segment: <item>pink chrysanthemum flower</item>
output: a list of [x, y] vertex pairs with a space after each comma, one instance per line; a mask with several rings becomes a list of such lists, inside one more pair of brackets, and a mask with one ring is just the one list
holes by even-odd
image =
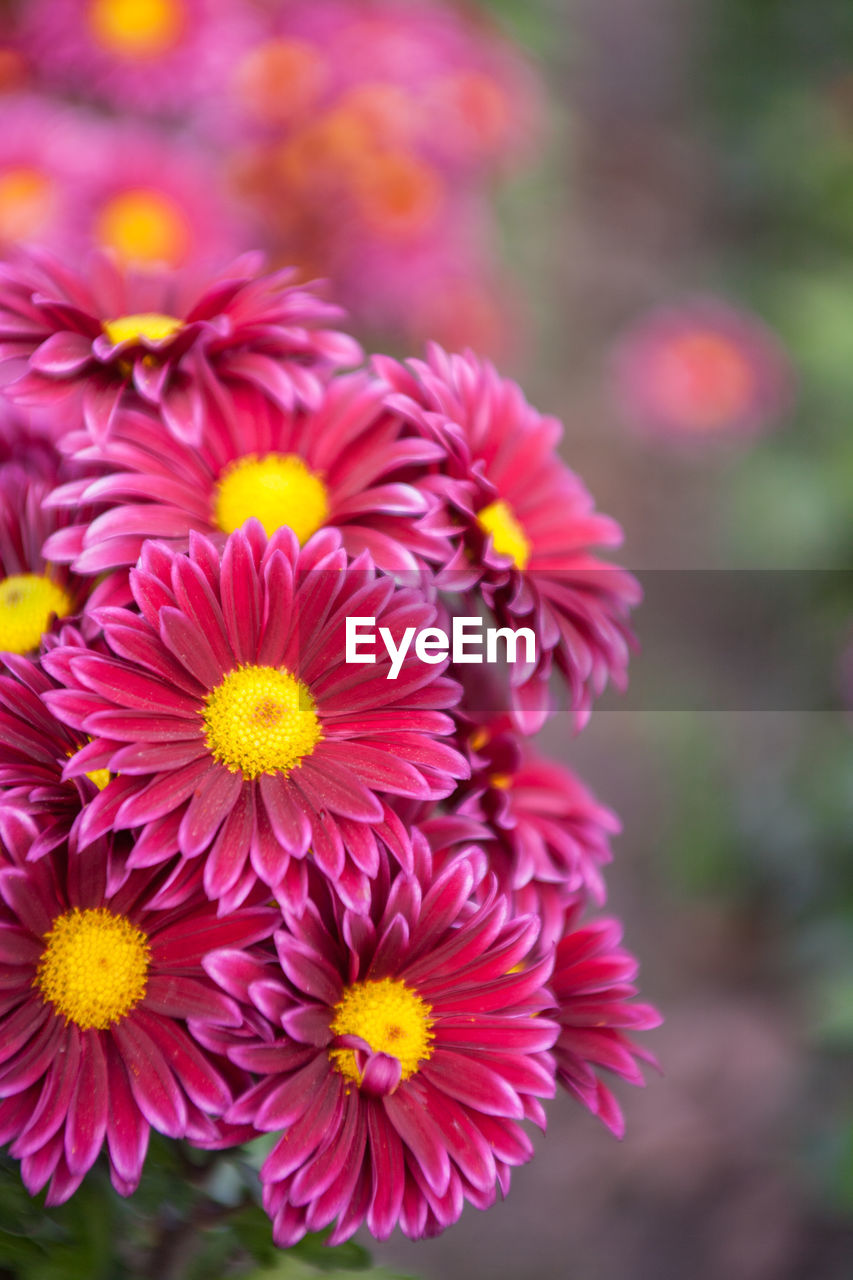
[[199, 892], [179, 910], [154, 912], [149, 903], [156, 884], [149, 872], [136, 872], [112, 895], [106, 888], [107, 847], [103, 842], [71, 858], [63, 848], [37, 862], [0, 870], [0, 942], [2, 982], [0, 1005], [0, 1139], [20, 1161], [23, 1181], [33, 1196], [48, 1183], [47, 1204], [59, 1204], [72, 1195], [104, 1146], [108, 1151], [112, 1181], [119, 1194], [129, 1195], [139, 1182], [151, 1128], [173, 1138], [186, 1137], [198, 1145], [218, 1145], [222, 1138], [214, 1122], [233, 1102], [233, 1069], [198, 1046], [191, 1034], [193, 1021], [236, 1027], [243, 1021], [239, 1007], [211, 983], [200, 964], [208, 951], [225, 946], [246, 947], [271, 933], [277, 913], [263, 907], [246, 907], [223, 920]]
[[636, 959], [620, 945], [623, 930], [617, 920], [602, 919], [570, 928], [557, 946], [551, 986], [558, 1008], [550, 1014], [561, 1024], [560, 1036], [554, 1048], [558, 1078], [567, 1090], [619, 1137], [624, 1135], [624, 1119], [617, 1100], [597, 1074], [602, 1068], [639, 1087], [644, 1083], [637, 1059], [656, 1065], [654, 1057], [631, 1041], [624, 1032], [651, 1029], [661, 1024], [661, 1016], [653, 1006], [632, 1000], [637, 993], [634, 983], [638, 967]]
[[46, 480], [31, 477], [16, 464], [0, 468], [0, 650], [24, 655], [36, 651], [43, 645], [45, 636], [57, 621], [77, 614], [84, 606], [92, 584], [61, 565], [56, 565], [43, 558], [42, 549], [47, 537], [69, 520], [66, 513], [45, 510], [45, 500], [52, 487]]
[[[0, 672], [0, 809], [12, 808], [33, 816], [36, 825], [35, 836], [27, 852], [27, 859], [36, 860], [69, 838], [73, 839], [85, 806], [109, 781], [109, 770], [90, 768], [85, 774], [67, 779], [62, 775], [67, 761], [89, 742], [88, 737], [68, 727], [54, 717], [42, 696], [56, 687], [37, 664], [24, 657], [6, 653]], [[66, 641], [70, 632], [64, 627]]]
[[456, 591], [477, 589], [502, 625], [532, 627], [537, 641], [536, 663], [518, 662], [509, 670], [515, 719], [527, 733], [540, 728], [550, 708], [548, 681], [552, 663], [565, 678], [580, 725], [588, 718], [592, 698], [602, 692], [609, 678], [624, 687], [631, 640], [627, 614], [640, 598], [639, 585], [630, 574], [597, 558], [591, 548], [620, 545], [623, 533], [615, 521], [595, 511], [592, 499], [579, 478], [562, 463], [555, 451], [563, 429], [557, 418], [542, 416], [527, 403], [517, 383], [501, 378], [492, 365], [472, 355], [450, 355], [432, 344], [426, 362], [410, 361], [407, 368], [386, 357], [375, 358], [376, 370], [390, 385], [389, 403], [426, 435], [444, 441], [449, 458], [444, 491], [460, 528], [457, 549], [444, 577], [448, 587]]
[[416, 872], [411, 875], [383, 860], [366, 915], [355, 917], [318, 878], [303, 913], [285, 912], [285, 928], [275, 935], [277, 959], [253, 964], [232, 949], [207, 957], [206, 969], [231, 996], [257, 1008], [272, 1024], [269, 1035], [230, 1048], [232, 1061], [264, 1077], [227, 1112], [228, 1120], [283, 1134], [263, 1165], [264, 1201], [278, 1245], [285, 1246], [336, 1221], [328, 1243], [345, 1241], [363, 1222], [377, 1238], [386, 1238], [397, 1224], [412, 1239], [437, 1233], [458, 1219], [466, 1200], [483, 1209], [508, 1190], [511, 1167], [531, 1158], [532, 1144], [518, 1122], [528, 1118], [545, 1127], [540, 1098], [552, 1096], [554, 1024], [539, 1015], [551, 999], [544, 989], [552, 958], [525, 965], [539, 929], [534, 917], [515, 918], [491, 879], [475, 907], [470, 896], [485, 873], [483, 858], [459, 856], [434, 878], [426, 850], [416, 832]]
[[615, 355], [614, 373], [616, 390], [625, 418], [643, 430], [691, 439], [709, 439], [717, 436], [748, 435], [774, 424], [790, 408], [793, 396], [793, 376], [790, 362], [777, 337], [756, 318], [717, 299], [697, 298], [652, 311], [624, 338]]
[[421, 593], [377, 574], [366, 555], [349, 566], [336, 530], [320, 531], [302, 550], [290, 529], [279, 530], [268, 543], [259, 522], [251, 521], [221, 547], [193, 534], [188, 557], [149, 541], [130, 579], [140, 617], [125, 609], [99, 611], [110, 656], [57, 647], [44, 658], [45, 668], [67, 688], [44, 695], [58, 716], [93, 739], [67, 768], [71, 774], [88, 770], [89, 758], [118, 775], [90, 802], [80, 825], [81, 840], [111, 828], [147, 827], [131, 853], [131, 865], [155, 865], [179, 851], [184, 859], [205, 854], [204, 885], [225, 909], [242, 899], [258, 877], [286, 901], [302, 903], [306, 890], [304, 856], [309, 850], [351, 908], [365, 909], [379, 857], [378, 837], [403, 861], [410, 856], [406, 831], [380, 796], [441, 797], [468, 771], [462, 756], [440, 740], [454, 725], [441, 710], [456, 703], [459, 687], [409, 652], [396, 680], [389, 680], [390, 660], [380, 653], [374, 666], [346, 664], [345, 617], [367, 615], [389, 628], [397, 643], [405, 626], [428, 626], [436, 613]]
[[175, 441], [156, 421], [127, 413], [104, 444], [92, 444], [83, 431], [65, 438], [89, 477], [73, 481], [51, 495], [51, 504], [74, 510], [92, 498], [104, 511], [97, 519], [65, 528], [48, 546], [49, 554], [72, 564], [77, 572], [94, 574], [136, 562], [146, 536], [167, 540], [177, 550], [185, 550], [190, 531], [202, 532], [219, 542], [254, 515], [270, 537], [280, 527], [290, 527], [302, 544], [321, 527], [337, 527], [351, 556], [367, 550], [380, 568], [393, 572], [414, 571], [449, 555], [447, 539], [429, 529], [435, 501], [417, 482], [418, 468], [424, 473], [444, 455], [436, 444], [407, 434], [399, 418], [384, 407], [384, 387], [364, 372], [333, 379], [315, 407], [283, 410], [254, 391], [236, 393], [232, 415], [214, 411], [207, 417], [198, 446]]
[[225, 80], [238, 50], [253, 40], [257, 28], [249, 6], [229, 0], [28, 0], [22, 7], [18, 44], [47, 83], [62, 86], [91, 99], [107, 101], [121, 109], [160, 115], [174, 114], [216, 96]]
[[239, 261], [200, 291], [186, 275], [177, 278], [170, 273], [123, 273], [107, 255], [93, 255], [83, 276], [46, 254], [33, 254], [0, 266], [0, 360], [19, 376], [6, 391], [17, 402], [50, 408], [80, 404], [85, 424], [97, 440], [108, 435], [118, 408], [153, 406], [177, 439], [198, 442], [209, 405], [220, 404], [227, 413], [230, 394], [238, 387], [254, 386], [283, 408], [319, 402], [324, 382], [333, 369], [359, 363], [359, 344], [344, 334], [321, 327], [340, 313], [309, 288], [293, 286], [289, 271], [258, 277], [258, 262], [250, 256]]
[[150, 269], [162, 266], [173, 270], [204, 267], [219, 268], [231, 261], [248, 243], [248, 230], [226, 190], [219, 168], [198, 144], [179, 141], [164, 132], [124, 122], [104, 122], [91, 150], [87, 170], [81, 177], [69, 221], [76, 243], [87, 249], [94, 247], [110, 251], [124, 267]]
[[613, 859], [609, 840], [622, 829], [616, 814], [599, 803], [574, 772], [541, 756], [513, 734], [504, 719], [475, 727], [468, 741], [472, 767], [471, 779], [460, 786], [454, 812], [483, 821], [493, 839], [485, 847], [502, 890], [512, 895], [517, 911], [539, 915], [542, 921], [541, 947], [551, 947], [563, 933], [567, 908], [590, 901], [600, 905], [606, 897], [602, 868]]

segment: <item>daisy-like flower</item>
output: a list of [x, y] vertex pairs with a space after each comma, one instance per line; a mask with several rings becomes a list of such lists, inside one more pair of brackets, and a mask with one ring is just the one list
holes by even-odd
[[275, 935], [276, 958], [251, 964], [233, 949], [209, 955], [204, 967], [232, 997], [254, 1007], [271, 1022], [270, 1035], [234, 1045], [228, 1052], [234, 1062], [263, 1077], [226, 1113], [229, 1120], [283, 1133], [261, 1169], [265, 1206], [272, 1219], [274, 1240], [284, 1247], [335, 1222], [328, 1243], [346, 1240], [363, 1222], [377, 1238], [386, 1238], [397, 1224], [412, 1239], [437, 1233], [458, 1219], [466, 1200], [483, 1209], [508, 1190], [511, 1167], [529, 1160], [533, 1148], [519, 1122], [527, 1118], [545, 1127], [540, 1098], [552, 1096], [554, 1023], [539, 1015], [551, 999], [544, 989], [552, 958], [526, 964], [539, 927], [535, 918], [515, 916], [491, 879], [474, 906], [470, 897], [486, 872], [483, 857], [461, 855], [434, 877], [423, 839], [415, 835], [415, 868], [411, 875], [383, 860], [367, 914], [355, 917], [318, 878], [303, 913], [285, 912], [285, 927]]
[[94, 246], [111, 251], [123, 267], [149, 269], [162, 266], [173, 270], [209, 266], [218, 267], [232, 260], [248, 241], [247, 232], [215, 164], [199, 145], [180, 142], [166, 132], [122, 122], [104, 122], [92, 150], [87, 172], [80, 182], [70, 220], [77, 241], [87, 249]]
[[0, 268], [0, 364], [19, 377], [5, 390], [17, 402], [54, 409], [58, 405], [81, 407], [85, 424], [97, 440], [107, 436], [119, 408], [152, 406], [178, 439], [198, 442], [208, 407], [219, 403], [227, 413], [230, 396], [237, 387], [254, 386], [283, 408], [318, 403], [327, 376], [336, 368], [358, 363], [361, 353], [356, 341], [322, 325], [340, 315], [338, 311], [309, 288], [293, 286], [287, 271], [259, 277], [255, 258], [245, 257], [199, 291], [187, 274], [122, 272], [107, 254], [93, 255], [84, 274], [74, 272], [49, 255], [33, 253]]
[[638, 1060], [655, 1065], [655, 1057], [631, 1041], [626, 1032], [657, 1028], [663, 1019], [652, 1005], [635, 1001], [637, 960], [620, 945], [623, 930], [617, 920], [601, 919], [580, 926], [570, 919], [568, 930], [557, 946], [551, 987], [558, 1007], [550, 1013], [562, 1027], [554, 1049], [558, 1079], [568, 1091], [620, 1138], [624, 1133], [624, 1119], [616, 1098], [598, 1074], [602, 1068], [639, 1087], [644, 1084]]
[[172, 115], [215, 96], [225, 79], [238, 50], [253, 40], [257, 29], [249, 6], [229, 0], [29, 0], [21, 9], [18, 37], [20, 47], [43, 78], [53, 86], [60, 85], [86, 97], [147, 114]]
[[525, 399], [520, 387], [471, 354], [449, 355], [433, 344], [425, 361], [410, 361], [406, 368], [386, 356], [374, 359], [377, 370], [390, 386], [389, 404], [428, 437], [441, 439], [448, 450], [446, 497], [455, 514], [459, 532], [456, 551], [443, 579], [453, 591], [478, 591], [502, 626], [528, 625], [536, 634], [536, 662], [517, 662], [510, 670], [510, 688], [515, 722], [527, 733], [539, 729], [550, 707], [548, 681], [553, 664], [567, 681], [578, 724], [586, 723], [593, 698], [602, 692], [609, 678], [620, 688], [625, 685], [631, 637], [627, 616], [640, 597], [639, 585], [629, 573], [600, 559], [592, 549], [620, 545], [623, 533], [614, 520], [595, 512], [593, 501], [579, 478], [555, 454], [563, 429], [557, 418], [541, 416]]
[[49, 542], [47, 552], [86, 574], [136, 563], [146, 537], [165, 539], [178, 550], [185, 550], [191, 529], [220, 541], [254, 515], [270, 537], [280, 527], [290, 527], [302, 544], [321, 527], [337, 527], [351, 556], [367, 550], [380, 568], [392, 572], [417, 570], [425, 563], [444, 560], [449, 552], [447, 540], [428, 527], [436, 500], [409, 477], [424, 473], [444, 456], [438, 444], [411, 435], [384, 403], [384, 386], [364, 372], [336, 378], [324, 389], [319, 405], [283, 410], [253, 390], [235, 394], [233, 415], [214, 410], [206, 419], [198, 446], [176, 441], [156, 422], [128, 412], [104, 444], [92, 444], [83, 431], [65, 438], [88, 476], [65, 485], [51, 496], [51, 504], [74, 510], [93, 499], [104, 513], [91, 521], [70, 526]]
[[113, 1184], [120, 1194], [129, 1195], [139, 1182], [151, 1128], [172, 1138], [186, 1137], [200, 1146], [221, 1140], [214, 1122], [232, 1103], [235, 1078], [228, 1062], [217, 1062], [192, 1039], [193, 1022], [236, 1027], [242, 1023], [241, 1011], [205, 975], [201, 962], [208, 951], [226, 946], [244, 948], [271, 934], [277, 913], [265, 907], [247, 907], [222, 919], [200, 891], [173, 912], [151, 910], [150, 901], [156, 885], [149, 872], [136, 872], [113, 894], [106, 888], [107, 847], [101, 843], [71, 857], [63, 847], [39, 861], [0, 869], [0, 1099], [0, 1142], [11, 1142], [11, 1153], [20, 1160], [23, 1181], [33, 1196], [48, 1183], [47, 1204], [68, 1200], [105, 1146], [108, 1153]]
[[777, 422], [792, 405], [793, 377], [790, 361], [777, 337], [759, 319], [716, 299], [698, 298], [661, 308], [644, 317], [623, 339], [614, 358], [615, 387], [625, 418], [644, 431], [690, 439], [708, 440], [717, 436], [750, 435]]
[[599, 803], [574, 772], [541, 756], [515, 735], [505, 718], [475, 727], [467, 740], [472, 766], [471, 780], [461, 783], [453, 809], [456, 813], [481, 820], [493, 838], [485, 847], [502, 890], [512, 895], [517, 911], [539, 915], [542, 921], [541, 947], [551, 947], [562, 934], [568, 908], [591, 901], [600, 906], [606, 897], [602, 867], [613, 859], [609, 840], [622, 829], [616, 814]]
[[375, 666], [346, 664], [346, 617], [371, 616], [399, 642], [404, 628], [430, 625], [436, 612], [420, 592], [377, 574], [366, 554], [350, 565], [336, 530], [321, 530], [302, 550], [290, 529], [279, 530], [268, 543], [257, 520], [229, 536], [224, 549], [195, 534], [187, 556], [148, 541], [130, 583], [141, 617], [123, 609], [98, 611], [110, 656], [59, 647], [44, 657], [46, 669], [66, 687], [44, 696], [58, 716], [93, 739], [66, 767], [69, 775], [87, 771], [91, 761], [117, 775], [89, 804], [79, 827], [82, 840], [112, 828], [146, 827], [131, 853], [130, 865], [155, 865], [178, 851], [186, 860], [204, 854], [204, 887], [226, 909], [243, 898], [258, 877], [285, 901], [303, 903], [306, 890], [304, 857], [309, 849], [351, 908], [365, 909], [382, 842], [404, 861], [411, 855], [405, 829], [381, 797], [396, 795], [425, 799], [445, 796], [468, 767], [461, 756], [441, 740], [454, 726], [441, 709], [455, 704], [459, 687], [409, 652], [396, 679], [388, 679], [391, 660], [378, 654]]
[[81, 612], [91, 588], [92, 582], [44, 559], [42, 548], [48, 536], [67, 521], [67, 513], [45, 510], [45, 500], [52, 486], [44, 480], [32, 477], [15, 464], [0, 468], [0, 650], [18, 654], [32, 653], [43, 646], [46, 635], [56, 622]]

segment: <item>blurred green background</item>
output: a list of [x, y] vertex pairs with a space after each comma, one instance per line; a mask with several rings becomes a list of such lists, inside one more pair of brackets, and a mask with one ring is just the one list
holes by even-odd
[[[535, 1163], [515, 1174], [511, 1204], [482, 1216], [468, 1212], [458, 1228], [433, 1244], [378, 1246], [376, 1256], [435, 1279], [475, 1274], [548, 1280], [843, 1280], [853, 1272], [853, 716], [842, 707], [842, 654], [853, 637], [853, 184], [853, 9], [848, 0], [495, 0], [489, 7], [543, 66], [551, 92], [550, 144], [543, 164], [514, 186], [503, 208], [507, 258], [531, 281], [535, 330], [522, 371], [530, 399], [566, 421], [565, 457], [627, 530], [623, 560], [639, 572], [721, 570], [797, 570], [808, 587], [796, 627], [814, 696], [767, 706], [760, 696], [716, 710], [700, 694], [680, 709], [669, 666], [674, 645], [641, 609], [636, 623], [645, 648], [635, 672], [673, 695], [663, 702], [610, 699], [576, 740], [556, 721], [546, 730], [547, 746], [578, 768], [625, 821], [609, 877], [611, 906], [625, 916], [628, 944], [641, 955], [643, 991], [662, 1006], [668, 1022], [652, 1038], [664, 1072], [641, 1094], [622, 1089], [629, 1131], [621, 1147], [560, 1099]], [[785, 342], [797, 372], [797, 405], [780, 427], [761, 437], [689, 450], [627, 432], [614, 409], [609, 362], [614, 343], [649, 308], [696, 293], [717, 295], [760, 316]], [[748, 690], [772, 631], [736, 648], [704, 651], [690, 675], [714, 688], [721, 670]]]

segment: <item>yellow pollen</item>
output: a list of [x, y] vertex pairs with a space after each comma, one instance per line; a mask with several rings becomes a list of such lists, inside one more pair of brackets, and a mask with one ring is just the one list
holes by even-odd
[[104, 320], [102, 326], [105, 334], [114, 345], [130, 340], [162, 341], [175, 335], [183, 326], [183, 320], [164, 314], [151, 312], [128, 315], [111, 320]]
[[84, 1030], [93, 1028], [104, 1030], [127, 1015], [145, 996], [150, 955], [147, 937], [126, 918], [102, 908], [80, 910], [76, 908], [58, 917], [44, 939], [46, 945], [38, 965], [34, 984], [55, 1011]]
[[95, 784], [99, 791], [104, 789], [113, 777], [108, 768], [101, 768], [88, 771], [85, 776]]
[[269, 538], [279, 527], [290, 526], [302, 545], [324, 524], [329, 512], [327, 490], [322, 480], [306, 466], [301, 458], [293, 454], [270, 453], [262, 458], [250, 454], [229, 464], [219, 479], [213, 499], [213, 519], [222, 532], [231, 533], [253, 515], [259, 519]]
[[[366, 1041], [374, 1052], [382, 1052], [397, 1058], [401, 1065], [403, 1081], [416, 1073], [420, 1064], [431, 1057], [433, 1040], [431, 1006], [400, 980], [386, 978], [381, 980], [359, 982], [346, 989], [342, 998], [335, 1007], [331, 1030], [336, 1035], [355, 1035]], [[330, 1056], [337, 1071], [360, 1084], [360, 1074], [356, 1065], [355, 1052], [350, 1049], [331, 1049]]]
[[483, 508], [477, 515], [477, 522], [484, 533], [491, 534], [495, 551], [511, 558], [519, 569], [524, 569], [528, 564], [532, 550], [531, 544], [509, 505], [501, 499]]
[[483, 726], [479, 726], [471, 735], [468, 743], [473, 751], [478, 752], [487, 745], [490, 739], [490, 733], [488, 729]]
[[490, 776], [489, 781], [491, 787], [500, 790], [506, 790], [510, 788], [512, 784], [512, 775], [496, 773]]
[[6, 170], [0, 177], [0, 240], [7, 242], [35, 238], [50, 219], [54, 198], [54, 185], [47, 175], [34, 168], [24, 166]]
[[184, 23], [183, 3], [179, 0], [91, 0], [89, 8], [90, 27], [95, 38], [109, 52], [128, 58], [142, 58], [153, 57], [166, 52], [178, 42]]
[[38, 646], [52, 615], [62, 618], [72, 612], [72, 603], [67, 593], [47, 576], [32, 574], [11, 575], [0, 582], [0, 650], [21, 654], [27, 653]]
[[98, 215], [95, 228], [95, 236], [98, 243], [114, 252], [122, 263], [146, 266], [161, 263], [174, 267], [180, 266], [186, 258], [190, 243], [190, 230], [185, 217], [176, 203], [158, 191], [141, 188], [122, 192], [107, 202]]
[[240, 773], [248, 780], [264, 774], [288, 774], [313, 752], [323, 735], [313, 700], [306, 686], [286, 670], [265, 666], [245, 665], [230, 672], [206, 698], [206, 708], [202, 714], [206, 731], [205, 741], [213, 756], [231, 772]]

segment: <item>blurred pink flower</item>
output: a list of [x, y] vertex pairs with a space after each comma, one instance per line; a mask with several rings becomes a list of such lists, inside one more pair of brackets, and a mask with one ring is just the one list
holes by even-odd
[[46, 83], [93, 100], [107, 102], [124, 111], [161, 115], [174, 114], [189, 105], [218, 96], [238, 52], [253, 41], [258, 27], [251, 6], [236, 0], [28, 0], [22, 7], [17, 35], [19, 46]]
[[103, 121], [90, 141], [85, 172], [80, 175], [76, 197], [70, 207], [68, 233], [83, 251], [93, 247], [112, 251], [122, 265], [141, 269], [163, 266], [170, 269], [223, 266], [248, 247], [251, 237], [246, 221], [227, 189], [220, 165], [197, 143], [179, 140], [167, 132], [124, 121]]
[[714, 298], [694, 298], [650, 312], [623, 338], [614, 359], [615, 388], [625, 419], [646, 431], [703, 440], [718, 435], [750, 434], [774, 425], [790, 407], [793, 397], [793, 373], [787, 355], [777, 337], [755, 317]]
[[24, 243], [40, 244], [58, 250], [75, 250], [80, 247], [74, 233], [73, 220], [84, 158], [91, 146], [94, 125], [88, 115], [68, 105], [33, 95], [20, 94], [3, 97], [3, 129], [0, 135], [0, 251]]

